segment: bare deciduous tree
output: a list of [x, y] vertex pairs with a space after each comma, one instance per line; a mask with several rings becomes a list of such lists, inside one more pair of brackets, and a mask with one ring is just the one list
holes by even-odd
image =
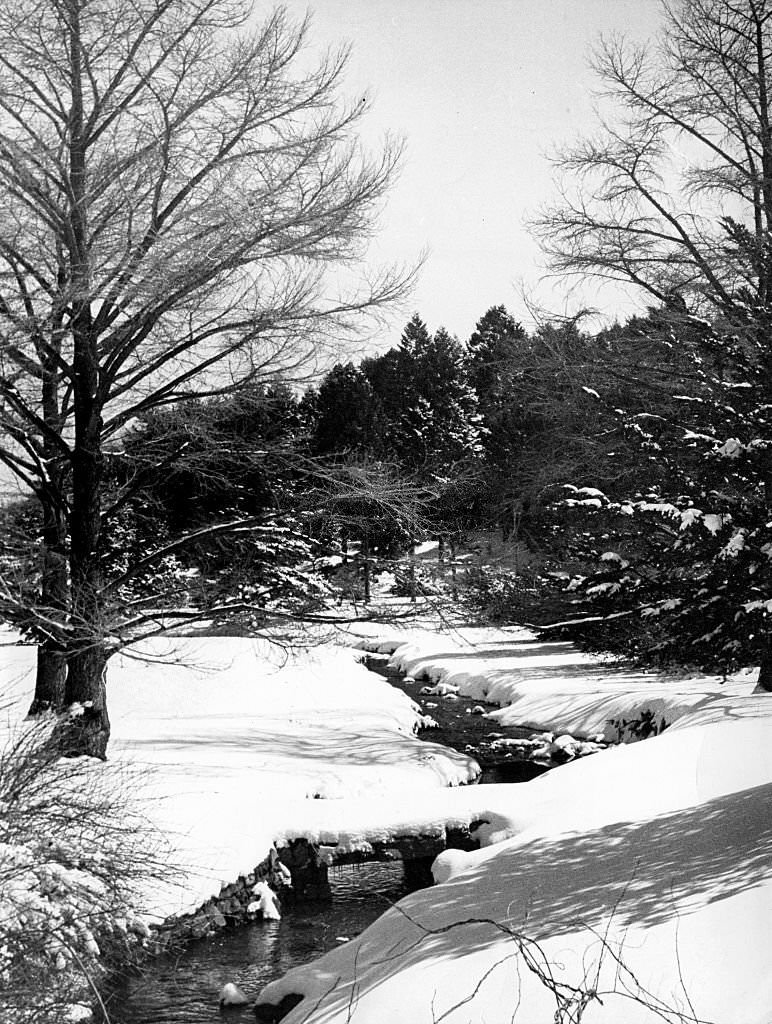
[[[635, 46], [617, 38], [601, 41], [594, 65], [616, 110], [595, 135], [564, 151], [557, 163], [575, 180], [558, 205], [543, 212], [535, 223], [555, 272], [605, 278], [630, 284], [661, 304], [660, 340], [664, 366], [677, 370], [679, 356], [667, 359], [668, 346], [683, 359], [673, 402], [639, 415], [659, 414], [658, 439], [627, 414], [625, 425], [656, 453], [656, 476], [660, 507], [718, 515], [726, 530], [718, 542], [705, 527], [689, 531], [688, 519], [672, 537], [656, 545], [657, 576], [639, 577], [638, 609], [642, 611], [646, 587], [652, 597], [660, 580], [662, 591], [651, 606], [663, 638], [650, 649], [681, 657], [688, 634], [690, 655], [730, 668], [754, 659], [761, 663], [759, 686], [772, 691], [772, 633], [766, 604], [752, 600], [769, 589], [764, 579], [772, 497], [772, 444], [768, 411], [771, 403], [772, 227], [772, 3], [768, 0], [663, 0], [664, 26], [657, 45]], [[646, 502], [640, 503], [631, 488], [627, 508], [646, 515]], [[677, 557], [687, 554], [692, 568], [676, 569]], [[748, 538], [742, 561], [733, 553]], [[705, 625], [712, 607], [717, 617], [710, 628]], [[660, 531], [667, 516], [655, 513]]]
[[84, 706], [70, 733], [74, 750], [103, 756], [109, 733], [104, 678], [110, 647], [100, 538], [105, 523], [128, 495], [103, 500], [103, 452], [134, 415], [196, 395], [213, 395], [248, 382], [299, 371], [324, 338], [345, 333], [362, 311], [376, 309], [401, 294], [411, 275], [389, 270], [343, 294], [330, 283], [328, 267], [357, 262], [395, 170], [399, 147], [389, 142], [374, 159], [361, 152], [355, 133], [365, 102], [347, 106], [338, 98], [345, 51], [311, 62], [305, 49], [307, 24], [293, 24], [282, 8], [256, 29], [251, 8], [240, 0], [9, 0], [0, 13], [0, 417], [0, 459], [35, 493], [43, 509], [42, 590], [31, 630], [40, 643], [36, 707]]
[[607, 100], [615, 103], [617, 114], [602, 124], [598, 134], [562, 151], [555, 163], [573, 179], [558, 205], [543, 211], [533, 222], [555, 273], [593, 276], [628, 283], [662, 303], [679, 296], [692, 305], [732, 314], [740, 292], [766, 305], [772, 285], [772, 252], [768, 241], [772, 223], [772, 111], [770, 107], [770, 74], [772, 70], [772, 5], [766, 0], [667, 0], [663, 2], [664, 26], [657, 45], [635, 46], [620, 38], [602, 39], [593, 60]]

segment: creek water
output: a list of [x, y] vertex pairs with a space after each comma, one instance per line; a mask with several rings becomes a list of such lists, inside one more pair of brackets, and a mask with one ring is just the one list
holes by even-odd
[[[255, 1020], [251, 1007], [263, 986], [293, 967], [314, 959], [360, 932], [409, 890], [403, 880], [401, 862], [392, 862], [333, 868], [330, 872], [332, 901], [298, 904], [283, 908], [281, 921], [260, 922], [222, 931], [216, 937], [192, 943], [176, 954], [162, 956], [145, 964], [141, 974], [124, 978], [103, 994], [112, 1024], [212, 1024], [217, 1021], [243, 1022]], [[218, 992], [226, 982], [235, 982], [251, 1000], [249, 1006], [230, 1009], [221, 1015], [218, 1006]]]
[[544, 762], [525, 758], [506, 745], [498, 746], [497, 740], [529, 739], [538, 734], [532, 729], [521, 727], [504, 727], [472, 711], [481, 707], [479, 700], [461, 697], [450, 700], [439, 696], [421, 693], [425, 681], [408, 681], [398, 673], [388, 668], [385, 661], [367, 661], [368, 668], [386, 678], [391, 685], [401, 690], [419, 704], [425, 714], [436, 721], [436, 727], [419, 732], [421, 737], [468, 754], [476, 759], [482, 768], [479, 784], [525, 782], [543, 773], [552, 766]]
[[[120, 979], [103, 996], [112, 1024], [208, 1024], [225, 1019], [232, 1022], [255, 1021], [251, 1005], [263, 986], [292, 968], [312, 960], [364, 930], [393, 902], [409, 892], [400, 861], [331, 869], [331, 901], [298, 903], [284, 907], [282, 921], [251, 924], [221, 932], [215, 937], [190, 944], [174, 955], [165, 955], [145, 964], [141, 974]], [[422, 737], [471, 754], [482, 764], [481, 783], [526, 781], [548, 769], [546, 765], [514, 758], [505, 751], [496, 751], [495, 738], [522, 738], [532, 736], [532, 730], [513, 728], [496, 730], [495, 724], [471, 712], [477, 702], [463, 699], [448, 702], [440, 697], [419, 695], [420, 688], [375, 662], [368, 665], [421, 704], [425, 712], [436, 720], [439, 728], [423, 731]], [[218, 992], [226, 982], [235, 982], [251, 1000], [248, 1006], [221, 1013], [218, 1006]]]

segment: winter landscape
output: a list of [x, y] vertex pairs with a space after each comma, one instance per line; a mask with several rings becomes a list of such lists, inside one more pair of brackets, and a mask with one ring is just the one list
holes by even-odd
[[772, 1024], [772, 415], [772, 3], [767, 0], [606, 0], [404, 4], [401, 0], [272, 8], [233, 0], [12, 0], [0, 19], [0, 1024], [196, 1024], [223, 1019], [318, 1024], [649, 1024]]

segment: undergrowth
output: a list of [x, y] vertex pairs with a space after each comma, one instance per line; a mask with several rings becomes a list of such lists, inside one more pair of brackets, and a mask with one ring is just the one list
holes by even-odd
[[62, 759], [52, 738], [54, 719], [39, 723], [26, 723], [13, 731], [0, 750], [0, 1022], [6, 1024], [56, 1024], [85, 1018], [87, 1006], [99, 1003], [98, 984], [107, 969], [134, 959], [150, 934], [137, 912], [139, 893], [150, 879], [170, 879], [171, 867], [150, 825], [132, 804], [130, 789], [134, 781], [123, 767], [86, 758]]

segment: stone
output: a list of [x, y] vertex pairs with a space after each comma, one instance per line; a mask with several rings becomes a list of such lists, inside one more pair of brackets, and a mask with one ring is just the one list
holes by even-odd
[[227, 900], [220, 902], [220, 910], [226, 918], [230, 917], [233, 918], [240, 917], [243, 913], [244, 909], [240, 900], [235, 896]]
[[213, 905], [206, 909], [206, 915], [211, 924], [214, 928], [224, 928], [226, 924], [226, 920], [223, 914], [217, 906]]
[[194, 939], [201, 939], [209, 933], [211, 926], [205, 915], [198, 915], [191, 921], [190, 928], [190, 933]]
[[228, 982], [221, 989], [219, 995], [219, 1007], [238, 1006], [248, 1005], [249, 999], [236, 983]]
[[559, 763], [563, 763], [576, 757], [581, 749], [581, 742], [566, 733], [553, 741], [550, 745], [549, 751], [551, 758]]

